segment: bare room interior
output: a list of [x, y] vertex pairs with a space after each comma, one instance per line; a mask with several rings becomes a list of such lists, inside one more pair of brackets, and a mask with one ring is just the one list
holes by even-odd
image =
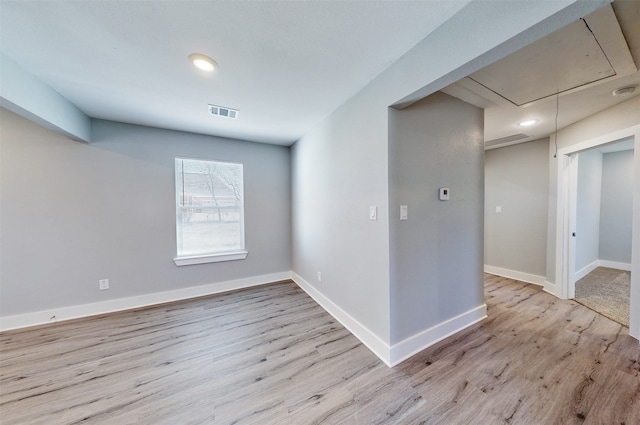
[[[640, 159], [633, 154], [640, 132], [640, 2], [633, 0], [506, 1], [329, 2], [69, 1], [0, 1], [0, 423], [5, 424], [381, 424], [636, 423], [640, 415], [640, 249], [640, 175]], [[600, 277], [586, 297], [580, 282], [605, 268], [628, 286], [609, 313], [588, 300], [607, 292]]]
[[631, 243], [633, 203], [634, 194], [632, 190], [634, 150], [632, 140], [625, 140], [596, 147], [578, 154], [578, 171], [576, 193], [576, 233], [585, 236], [576, 239], [575, 276], [573, 283], [576, 301], [628, 327], [629, 323], [631, 255], [632, 251]]
[[[638, 83], [638, 75], [634, 71], [621, 80], [615, 73], [613, 64], [620, 67], [634, 59], [628, 53], [637, 51], [631, 42], [628, 52], [624, 45], [619, 50], [598, 40], [606, 39], [610, 42], [616, 34], [622, 40], [637, 40], [636, 28], [631, 11], [614, 4], [621, 27], [627, 29], [627, 35], [620, 37], [620, 29], [603, 21], [616, 19], [611, 11], [600, 11], [556, 32], [501, 61], [445, 90], [465, 96], [465, 88], [479, 96], [488, 89], [495, 103], [488, 105], [490, 112], [485, 123], [485, 144], [490, 158], [489, 199], [485, 212], [487, 220], [485, 249], [489, 259], [487, 270], [502, 275], [521, 278], [536, 284], [544, 284], [545, 249], [543, 245], [547, 225], [545, 191], [545, 182], [548, 172], [523, 168], [517, 164], [492, 161], [493, 156], [503, 155], [490, 150], [531, 142], [538, 144], [538, 149], [531, 147], [529, 153], [535, 153], [541, 162], [550, 136], [575, 121], [591, 116], [629, 99]], [[579, 292], [569, 297], [628, 327], [629, 323], [632, 219], [633, 205], [633, 138], [614, 141], [575, 154], [578, 168], [574, 191], [577, 213], [575, 218], [575, 255], [572, 259], [575, 275], [569, 282], [569, 293], [574, 294], [576, 283]], [[537, 187], [530, 181], [524, 181], [523, 193], [534, 190], [536, 195], [515, 208], [522, 214], [502, 210], [500, 197], [508, 198], [518, 183], [513, 180], [513, 173], [520, 173], [524, 179], [539, 179]], [[516, 260], [510, 243], [522, 235], [538, 240], [538, 252], [524, 251]], [[534, 227], [528, 232], [524, 230], [518, 233], [496, 232], [504, 213], [509, 214], [507, 226]], [[602, 187], [602, 163], [606, 158], [605, 180], [606, 186]], [[556, 155], [556, 146], [548, 146], [548, 155]], [[503, 116], [508, 116], [507, 129], [501, 129]], [[518, 276], [519, 272], [533, 272], [530, 276]], [[510, 73], [512, 80], [505, 82], [504, 76]], [[557, 75], [570, 75], [559, 82]], [[521, 122], [528, 124], [519, 128], [513, 125]], [[494, 78], [483, 84], [481, 78]], [[536, 130], [535, 126], [545, 126], [544, 130]], [[538, 134], [529, 136], [527, 129]], [[628, 54], [625, 60], [618, 52]], [[607, 72], [615, 79], [606, 78]]]

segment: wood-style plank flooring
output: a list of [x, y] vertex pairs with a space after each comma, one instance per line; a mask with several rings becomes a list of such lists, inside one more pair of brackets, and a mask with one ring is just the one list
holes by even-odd
[[293, 283], [284, 282], [216, 296], [101, 317], [0, 334], [0, 424], [26, 424], [348, 424], [607, 424], [640, 425], [640, 347], [622, 326], [574, 302], [558, 300], [535, 286], [486, 274], [485, 289], [489, 318], [435, 345], [391, 370]]

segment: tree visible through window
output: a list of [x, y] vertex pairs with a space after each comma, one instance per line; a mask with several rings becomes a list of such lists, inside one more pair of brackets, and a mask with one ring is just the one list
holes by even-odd
[[178, 258], [183, 257], [228, 254], [244, 251], [243, 164], [223, 162], [176, 158], [175, 163], [176, 187], [176, 208], [177, 252]]

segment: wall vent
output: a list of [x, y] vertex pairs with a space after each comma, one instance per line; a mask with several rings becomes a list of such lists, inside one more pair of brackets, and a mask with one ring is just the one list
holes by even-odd
[[520, 133], [516, 134], [515, 134], [501, 138], [496, 139], [488, 141], [485, 142], [485, 148], [486, 148], [513, 142], [524, 139], [528, 138], [530, 136]]
[[208, 108], [211, 115], [224, 117], [232, 119], [237, 119], [239, 114], [239, 110], [234, 109], [226, 107], [208, 104]]

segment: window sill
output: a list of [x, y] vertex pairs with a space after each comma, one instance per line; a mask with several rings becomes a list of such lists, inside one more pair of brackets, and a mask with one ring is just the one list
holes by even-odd
[[174, 261], [177, 266], [182, 266], [200, 264], [220, 262], [228, 261], [241, 260], [245, 259], [249, 253], [246, 251], [239, 251], [237, 252], [228, 253], [194, 256], [187, 256], [174, 258]]

